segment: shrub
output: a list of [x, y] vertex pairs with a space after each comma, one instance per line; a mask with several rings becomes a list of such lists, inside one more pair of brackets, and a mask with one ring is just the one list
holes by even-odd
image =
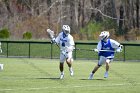
[[125, 39], [128, 41], [135, 40], [139, 40], [140, 34], [140, 30], [137, 28], [133, 29], [132, 29], [125, 35]]
[[4, 38], [2, 39], [6, 38], [9, 38], [10, 36], [9, 30], [6, 28], [2, 29], [0, 31], [0, 38]]
[[116, 21], [112, 19], [106, 18], [107, 19], [103, 19], [105, 20], [101, 23], [105, 30], [106, 29], [117, 29], [118, 25], [117, 27], [117, 22]]
[[80, 29], [80, 32], [85, 35], [86, 35], [87, 39], [90, 40], [96, 40], [98, 38], [98, 34], [102, 31], [102, 25], [99, 23], [93, 22], [89, 22], [86, 27]]
[[32, 33], [30, 32], [25, 32], [23, 35], [23, 39], [31, 39], [32, 37]]

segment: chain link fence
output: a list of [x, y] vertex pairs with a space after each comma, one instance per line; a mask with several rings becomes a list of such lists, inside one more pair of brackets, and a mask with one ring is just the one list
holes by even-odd
[[[2, 45], [1, 46], [3, 51], [0, 55], [0, 57], [5, 57], [10, 58], [8, 57], [27, 58], [42, 58], [55, 59], [59, 59], [59, 48], [54, 44], [49, 43], [51, 42], [47, 42], [31, 41], [1, 41]], [[79, 42], [75, 42], [75, 46], [76, 48], [73, 52], [73, 56], [75, 60], [77, 59], [94, 60], [98, 60], [98, 54], [95, 52], [90, 50], [96, 48], [97, 44], [98, 43], [93, 43]], [[130, 60], [134, 60], [139, 61], [140, 59], [139, 54], [140, 56], [140, 44], [130, 44], [122, 43], [123, 47], [123, 52], [119, 53], [115, 53], [115, 57], [114, 60], [123, 61]]]

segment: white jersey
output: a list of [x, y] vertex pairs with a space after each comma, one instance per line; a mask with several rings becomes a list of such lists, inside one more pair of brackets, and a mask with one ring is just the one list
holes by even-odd
[[63, 50], [64, 47], [73, 47], [75, 44], [72, 36], [69, 34], [67, 36], [63, 33], [65, 32], [60, 32], [58, 36], [56, 37], [55, 41], [58, 45], [59, 44], [61, 50]]

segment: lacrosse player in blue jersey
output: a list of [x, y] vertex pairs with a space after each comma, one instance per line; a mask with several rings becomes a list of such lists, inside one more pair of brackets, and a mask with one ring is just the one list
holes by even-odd
[[121, 44], [114, 40], [109, 38], [109, 36], [110, 36], [108, 31], [103, 31], [99, 36], [100, 41], [98, 42], [97, 49], [94, 49], [95, 52], [98, 52], [99, 58], [100, 56], [98, 63], [94, 68], [91, 73], [88, 79], [93, 79], [95, 72], [104, 64], [106, 64], [106, 71], [104, 75], [104, 78], [107, 78], [108, 77], [109, 65], [111, 61], [113, 61], [114, 56], [115, 52], [116, 50], [116, 52], [120, 52], [122, 51], [122, 47], [123, 47]]
[[75, 45], [72, 35], [70, 35], [70, 27], [67, 25], [63, 25], [62, 28], [62, 32], [59, 33], [57, 37], [52, 39], [52, 43], [53, 42], [59, 45], [60, 49], [60, 63], [59, 67], [60, 71], [60, 79], [63, 79], [64, 77], [64, 62], [66, 61], [67, 64], [69, 68], [70, 74], [72, 77], [74, 74], [72, 66], [73, 57], [72, 56], [72, 52], [75, 47], [73, 46]]

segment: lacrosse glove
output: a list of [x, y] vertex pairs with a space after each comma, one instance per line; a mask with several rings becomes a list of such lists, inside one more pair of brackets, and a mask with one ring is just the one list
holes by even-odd
[[52, 41], [50, 42], [55, 44], [56, 42], [55, 43], [55, 38], [53, 38], [50, 40]]
[[123, 45], [119, 45], [119, 46], [116, 50], [116, 52], [122, 52]]
[[95, 48], [94, 50], [95, 52], [99, 52], [98, 49]]

